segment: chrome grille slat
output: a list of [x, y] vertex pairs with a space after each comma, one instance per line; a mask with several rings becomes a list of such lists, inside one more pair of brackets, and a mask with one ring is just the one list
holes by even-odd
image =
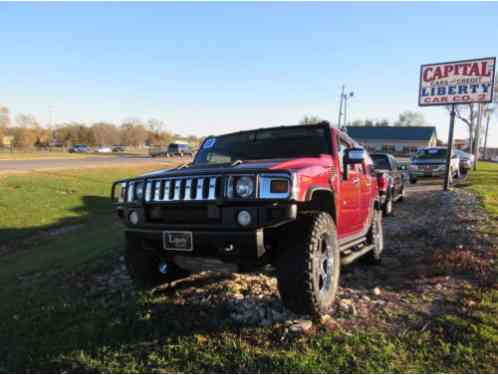
[[209, 187], [208, 200], [213, 200], [215, 199], [216, 185], [216, 177], [210, 177], [209, 182]]
[[192, 183], [193, 179], [192, 178], [188, 178], [186, 181], [185, 190], [184, 200], [190, 200], [191, 198], [191, 191]]
[[181, 179], [178, 179], [175, 181], [174, 188], [173, 200], [178, 201], [180, 200], [181, 183]]
[[187, 201], [194, 201], [215, 200], [219, 191], [220, 182], [222, 177], [219, 175], [215, 176], [194, 176], [157, 178], [148, 180], [146, 187], [145, 197], [146, 202], [164, 202]]
[[154, 201], [158, 201], [160, 200], [161, 186], [161, 181], [157, 180], [155, 180], [154, 182], [153, 180], [154, 186], [154, 195], [153, 199]]
[[171, 180], [164, 180], [162, 181], [163, 187], [163, 195], [161, 201], [169, 201], [170, 199]]
[[148, 181], [146, 185], [145, 196], [145, 201], [148, 202], [151, 200], [152, 192], [152, 182], [150, 181]]
[[202, 200], [203, 198], [203, 194], [204, 180], [206, 180], [202, 177], [201, 177], [197, 179], [197, 189], [196, 193], [195, 200]]

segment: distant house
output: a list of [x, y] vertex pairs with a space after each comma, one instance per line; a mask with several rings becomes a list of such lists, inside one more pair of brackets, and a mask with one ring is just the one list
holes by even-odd
[[416, 152], [418, 148], [425, 147], [437, 146], [437, 137], [436, 128], [432, 126], [415, 126], [411, 127], [389, 126], [377, 126], [373, 127], [359, 126], [347, 126], [346, 130], [349, 136], [365, 147], [370, 151], [386, 152], [397, 155], [410, 155]]
[[0, 147], [10, 147], [13, 143], [14, 137], [12, 136], [2, 136], [4, 137], [0, 137]]

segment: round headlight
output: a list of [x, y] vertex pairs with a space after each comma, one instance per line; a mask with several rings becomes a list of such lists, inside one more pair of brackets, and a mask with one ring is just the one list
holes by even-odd
[[238, 223], [242, 226], [246, 226], [250, 224], [251, 222], [251, 216], [249, 212], [245, 210], [243, 210], [238, 213], [237, 218]]
[[137, 182], [139, 183], [135, 183], [135, 199], [140, 200], [143, 198], [144, 192], [144, 184], [141, 182]]
[[240, 177], [237, 181], [236, 185], [236, 189], [235, 189], [238, 196], [242, 198], [246, 198], [252, 195], [254, 191], [254, 182], [252, 178], [251, 177], [243, 176], [245, 177]]
[[129, 222], [134, 225], [138, 224], [139, 220], [139, 217], [137, 212], [135, 211], [131, 211], [128, 216]]

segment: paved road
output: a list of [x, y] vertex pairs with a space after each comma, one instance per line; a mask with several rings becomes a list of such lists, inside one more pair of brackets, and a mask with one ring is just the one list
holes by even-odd
[[0, 174], [21, 173], [36, 170], [59, 169], [85, 168], [103, 166], [115, 166], [149, 164], [155, 164], [162, 163], [166, 164], [177, 163], [180, 159], [164, 159], [145, 157], [113, 156], [107, 157], [100, 157], [90, 157], [82, 159], [53, 159], [31, 160], [0, 160]]

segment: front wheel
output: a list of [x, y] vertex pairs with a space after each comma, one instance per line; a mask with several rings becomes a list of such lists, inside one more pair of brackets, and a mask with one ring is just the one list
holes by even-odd
[[318, 316], [328, 311], [334, 302], [340, 275], [340, 254], [337, 239], [335, 223], [330, 215], [324, 212], [303, 214], [293, 223], [289, 225], [285, 246], [281, 250], [282, 252], [277, 260], [277, 272], [278, 288], [284, 305], [292, 311], [299, 314], [307, 314]]

